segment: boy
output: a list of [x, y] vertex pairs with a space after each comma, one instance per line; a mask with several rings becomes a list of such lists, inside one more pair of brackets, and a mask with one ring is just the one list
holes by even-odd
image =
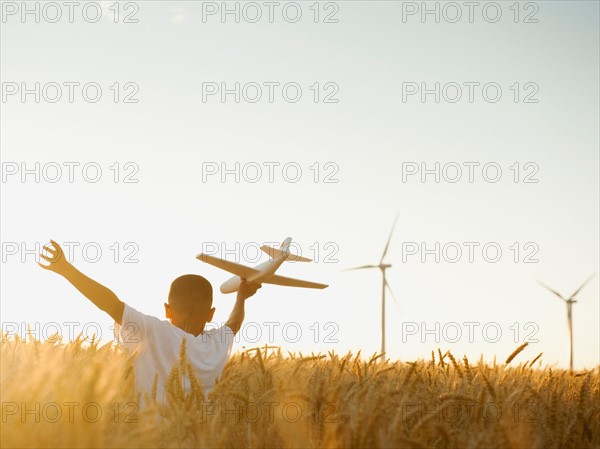
[[[119, 338], [119, 345], [129, 351], [137, 354], [134, 365], [135, 383], [138, 392], [151, 394], [156, 374], [157, 401], [166, 400], [164, 386], [172, 367], [178, 363], [182, 339], [186, 339], [186, 352], [195, 374], [203, 386], [205, 398], [219, 377], [230, 354], [234, 337], [241, 327], [245, 314], [244, 301], [255, 294], [260, 285], [242, 282], [238, 291], [236, 303], [226, 324], [213, 332], [205, 332], [205, 325], [212, 320], [215, 309], [212, 305], [212, 285], [201, 276], [190, 274], [178, 277], [171, 285], [165, 309], [165, 314], [170, 323], [141, 313], [121, 301], [112, 291], [86, 276], [68, 262], [61, 247], [55, 241], [50, 240], [53, 247], [42, 247], [51, 255], [39, 254], [49, 265], [38, 264], [43, 268], [61, 275], [65, 278], [95, 305], [110, 315], [116, 323], [115, 333]], [[184, 388], [189, 389], [189, 379], [185, 379]]]

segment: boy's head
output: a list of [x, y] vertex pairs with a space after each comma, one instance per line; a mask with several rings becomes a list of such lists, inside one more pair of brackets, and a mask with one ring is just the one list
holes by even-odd
[[192, 326], [202, 325], [212, 320], [215, 309], [212, 305], [213, 291], [210, 282], [201, 276], [190, 274], [186, 274], [175, 279], [171, 285], [168, 297], [168, 303], [165, 303], [165, 310], [166, 318], [171, 320], [172, 324], [186, 330], [185, 328]]

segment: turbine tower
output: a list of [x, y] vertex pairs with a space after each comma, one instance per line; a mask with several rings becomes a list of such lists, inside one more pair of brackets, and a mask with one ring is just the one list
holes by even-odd
[[397, 214], [394, 222], [381, 258], [378, 265], [365, 265], [348, 269], [344, 271], [360, 270], [365, 269], [378, 268], [381, 272], [382, 276], [381, 301], [381, 353], [385, 353], [385, 304], [386, 289], [388, 289], [394, 301], [399, 309], [399, 306], [395, 296], [386, 278], [386, 270], [391, 268], [392, 264], [384, 264], [383, 262], [388, 250], [391, 239], [399, 216]]
[[559, 298], [566, 304], [567, 308], [567, 318], [569, 337], [569, 362], [570, 370], [573, 370], [573, 335], [572, 312], [572, 305], [578, 301], [574, 298], [595, 275], [594, 273], [567, 299], [555, 290], [551, 288], [539, 281], [537, 281], [539, 284], [551, 292]]

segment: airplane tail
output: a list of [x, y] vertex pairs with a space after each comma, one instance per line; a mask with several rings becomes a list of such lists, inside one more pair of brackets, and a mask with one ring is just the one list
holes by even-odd
[[291, 242], [291, 238], [287, 238], [281, 245], [279, 249], [267, 246], [266, 245], [261, 247], [261, 250], [267, 254], [268, 254], [271, 259], [281, 258], [279, 257], [285, 256], [285, 260], [296, 262], [310, 262], [313, 260], [290, 253], [289, 247]]

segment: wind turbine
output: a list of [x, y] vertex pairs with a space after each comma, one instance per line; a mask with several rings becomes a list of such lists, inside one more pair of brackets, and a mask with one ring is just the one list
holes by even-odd
[[539, 284], [551, 292], [559, 298], [566, 303], [567, 309], [567, 317], [569, 337], [569, 341], [570, 355], [569, 360], [570, 370], [573, 370], [573, 336], [572, 313], [572, 305], [578, 301], [574, 298], [595, 275], [597, 273], [593, 273], [568, 299], [562, 296], [561, 294], [539, 281], [537, 281]]
[[365, 265], [348, 269], [344, 271], [349, 271], [366, 269], [377, 268], [381, 271], [382, 277], [382, 287], [381, 291], [382, 295], [381, 304], [381, 353], [385, 353], [385, 305], [386, 287], [388, 290], [399, 309], [399, 306], [397, 300], [386, 278], [386, 270], [391, 268], [392, 264], [384, 264], [383, 261], [387, 253], [392, 236], [399, 216], [397, 214], [394, 222], [381, 258], [378, 265]]

